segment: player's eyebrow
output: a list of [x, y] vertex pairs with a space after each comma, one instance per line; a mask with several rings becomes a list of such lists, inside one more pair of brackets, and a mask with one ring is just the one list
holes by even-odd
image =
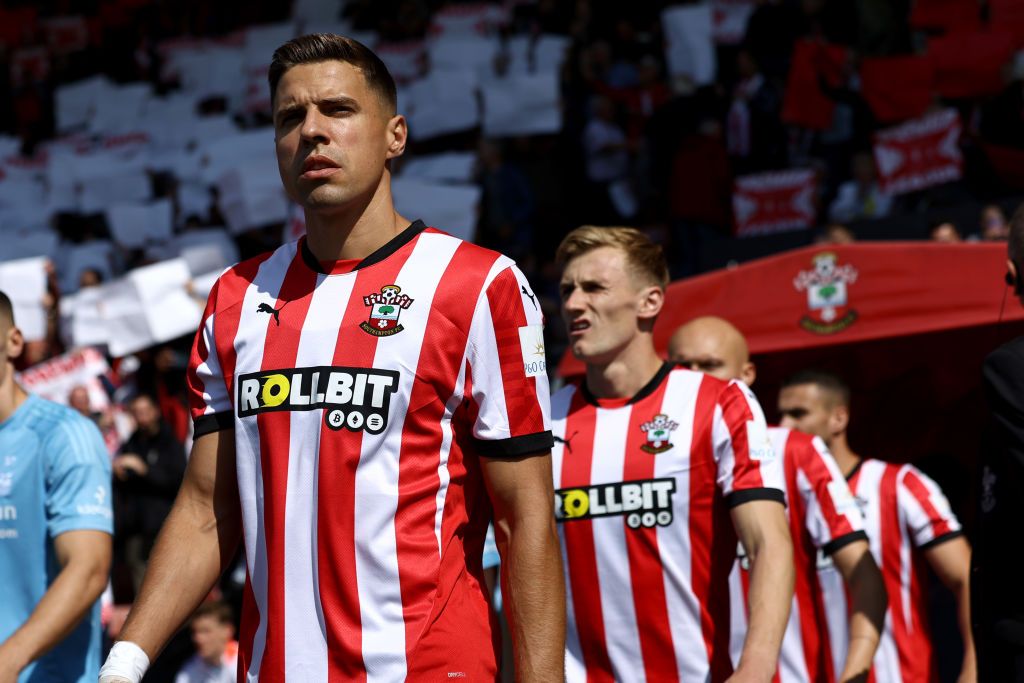
[[[354, 98], [342, 95], [324, 97], [313, 101], [317, 107], [342, 106], [346, 106], [356, 109], [360, 109], [358, 101]], [[297, 103], [282, 105], [275, 114], [274, 118], [275, 124], [288, 115], [297, 112], [304, 111], [308, 105]]]

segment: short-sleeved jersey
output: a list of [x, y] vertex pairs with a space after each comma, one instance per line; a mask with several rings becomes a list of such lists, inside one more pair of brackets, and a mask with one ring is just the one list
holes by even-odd
[[480, 558], [491, 509], [482, 481], [479, 458], [548, 453], [551, 441], [541, 313], [535, 295], [511, 259], [416, 223], [361, 262], [319, 263], [302, 239], [228, 270], [214, 286], [194, 348], [189, 379], [197, 438], [213, 429], [233, 427], [248, 574], [240, 634], [239, 679], [276, 681], [487, 679], [495, 673], [491, 616], [483, 590]]
[[[854, 541], [867, 540], [862, 514], [836, 462], [821, 439], [784, 428], [772, 427], [767, 430], [774, 449], [783, 459], [790, 531], [793, 539], [795, 574], [794, 597], [784, 637], [776, 680], [782, 683], [831, 683], [840, 672], [834, 665], [826, 630], [825, 608], [819, 578], [819, 565], [830, 561], [831, 553]], [[732, 653], [734, 663], [738, 663], [747, 629], [747, 594], [749, 579], [746, 558], [740, 556], [729, 582], [732, 593]], [[846, 645], [844, 641], [840, 661], [844, 661]]]
[[[61, 570], [54, 548], [54, 539], [67, 531], [96, 530], [112, 534], [111, 464], [101, 435], [93, 423], [67, 407], [30, 395], [5, 422], [0, 423], [0, 579], [5, 587], [0, 605], [0, 643], [10, 637], [28, 618]], [[18, 680], [22, 683], [49, 681], [94, 682], [99, 674], [101, 650], [100, 608], [99, 599], [65, 640], [24, 670]]]
[[[873, 665], [874, 681], [898, 683], [925, 683], [938, 679], [930, 635], [926, 590], [927, 566], [920, 551], [961, 535], [961, 526], [937, 484], [913, 466], [887, 463], [867, 458], [848, 477], [850, 487], [865, 517], [865, 525], [872, 553], [882, 572], [889, 599], [884, 628]], [[824, 592], [829, 632], [833, 650], [845, 646], [848, 636], [846, 592], [836, 569], [823, 566], [821, 577]]]
[[733, 671], [729, 656], [729, 573], [736, 556], [737, 538], [729, 514], [730, 507], [760, 498], [784, 503], [781, 463], [770, 445], [761, 408], [746, 387], [666, 364], [638, 394], [628, 401], [603, 401], [593, 398], [583, 384], [569, 384], [552, 398], [552, 423], [556, 443], [552, 452], [557, 518], [566, 574], [568, 619], [566, 665], [567, 681], [722, 681]]

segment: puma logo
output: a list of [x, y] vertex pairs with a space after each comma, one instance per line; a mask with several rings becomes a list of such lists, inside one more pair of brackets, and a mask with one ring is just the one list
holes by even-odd
[[263, 302], [258, 305], [257, 313], [267, 313], [272, 315], [276, 323], [279, 327], [280, 322], [279, 319], [279, 315], [280, 309], [275, 309], [268, 303]]
[[572, 455], [572, 449], [571, 442], [579, 432], [577, 431], [570, 436], [566, 439], [558, 436], [557, 435], [553, 436], [553, 441], [564, 444], [567, 451]]
[[533, 304], [536, 311], [538, 308], [536, 300], [535, 295], [526, 289], [524, 284], [521, 288], [521, 293], [530, 299], [532, 304]]

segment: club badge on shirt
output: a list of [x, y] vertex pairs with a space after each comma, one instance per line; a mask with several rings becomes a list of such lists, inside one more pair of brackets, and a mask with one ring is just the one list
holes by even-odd
[[371, 307], [369, 320], [360, 324], [360, 328], [369, 334], [379, 337], [387, 337], [401, 332], [404, 328], [399, 322], [399, 317], [402, 310], [407, 309], [412, 305], [413, 301], [408, 295], [401, 293], [401, 288], [396, 285], [392, 284], [382, 286], [380, 291], [363, 297], [364, 305]]
[[669, 419], [667, 415], [662, 414], [658, 414], [651, 420], [640, 425], [640, 429], [646, 433], [647, 437], [647, 443], [641, 445], [641, 449], [648, 453], [655, 454], [661, 453], [671, 449], [673, 445], [670, 441], [671, 432], [678, 428], [678, 423]]

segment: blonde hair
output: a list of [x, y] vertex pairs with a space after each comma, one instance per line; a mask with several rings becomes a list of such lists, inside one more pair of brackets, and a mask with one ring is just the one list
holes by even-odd
[[669, 272], [661, 246], [652, 242], [644, 233], [634, 228], [622, 227], [581, 226], [572, 231], [563, 239], [556, 252], [556, 263], [563, 268], [570, 261], [586, 253], [602, 247], [612, 247], [620, 250], [625, 254], [627, 263], [635, 276], [643, 279], [645, 283], [665, 288], [669, 281]]

